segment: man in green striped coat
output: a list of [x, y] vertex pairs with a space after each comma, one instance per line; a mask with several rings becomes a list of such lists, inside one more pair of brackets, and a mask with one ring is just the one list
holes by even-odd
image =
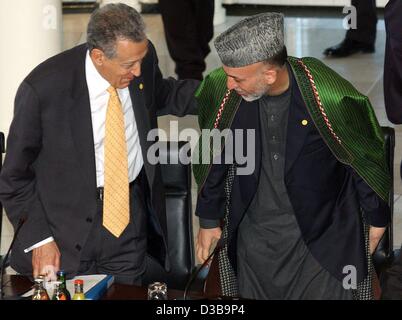
[[[197, 255], [202, 262], [206, 259], [214, 240], [220, 240], [214, 257], [219, 259], [220, 287], [223, 295], [235, 295], [255, 299], [373, 299], [371, 283], [373, 273], [371, 257], [390, 219], [388, 201], [391, 180], [386, 163], [383, 135], [369, 101], [348, 82], [315, 58], [288, 58], [284, 44], [283, 15], [278, 13], [265, 13], [242, 20], [215, 39], [215, 46], [224, 66], [209, 74], [197, 90], [200, 128], [230, 132], [220, 152], [207, 155], [211, 142], [200, 139], [193, 166], [199, 189], [196, 212], [200, 221], [200, 229], [196, 245]], [[239, 156], [245, 149], [248, 153], [245, 158]]]

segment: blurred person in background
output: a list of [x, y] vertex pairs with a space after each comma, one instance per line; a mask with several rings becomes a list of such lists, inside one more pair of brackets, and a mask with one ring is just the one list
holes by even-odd
[[[385, 7], [384, 17], [386, 29], [386, 45], [384, 67], [384, 90], [385, 106], [388, 118], [393, 124], [402, 124], [402, 0], [390, 0]], [[395, 260], [390, 268], [383, 273], [381, 281], [382, 287], [382, 299], [402, 300], [402, 262], [401, 247], [399, 255]], [[402, 177], [402, 163], [401, 165], [401, 179]]]
[[358, 52], [367, 53], [375, 53], [376, 27], [377, 23], [376, 0], [352, 0], [350, 4], [356, 8], [357, 29], [353, 29], [351, 28], [347, 30], [346, 35], [343, 41], [337, 45], [325, 49], [324, 55], [337, 58], [346, 57]]
[[195, 79], [202, 80], [204, 71], [206, 68], [205, 58], [210, 52], [209, 42], [213, 37], [214, 0], [159, 0], [159, 6], [162, 17], [168, 49], [171, 57], [174, 61], [176, 65], [175, 71], [179, 79]]

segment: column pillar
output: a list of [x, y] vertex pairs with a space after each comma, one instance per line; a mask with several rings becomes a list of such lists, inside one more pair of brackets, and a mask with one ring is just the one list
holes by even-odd
[[214, 25], [216, 25], [223, 24], [226, 20], [226, 10], [222, 5], [222, 0], [215, 0], [215, 8], [214, 21]]
[[62, 51], [62, 0], [13, 0], [11, 1], [1, 1], [0, 6], [0, 36], [2, 43], [2, 48], [0, 54], [0, 130], [7, 135], [13, 114], [13, 104], [16, 92], [20, 83], [36, 65], [48, 58]]
[[[62, 0], [12, 0], [12, 1], [0, 1], [0, 36], [2, 43], [2, 48], [0, 54], [0, 131], [4, 132], [7, 137], [13, 114], [15, 96], [19, 85], [33, 68], [46, 59], [62, 51]], [[3, 217], [1, 249], [0, 253], [4, 254], [10, 244], [13, 234], [13, 228], [3, 212]]]

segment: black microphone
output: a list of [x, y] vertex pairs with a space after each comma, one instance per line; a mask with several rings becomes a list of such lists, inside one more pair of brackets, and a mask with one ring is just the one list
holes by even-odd
[[225, 239], [221, 238], [217, 243], [217, 244], [214, 249], [200, 267], [193, 272], [190, 277], [185, 287], [183, 296], [183, 300], [187, 300], [187, 294], [192, 284], [201, 271], [207, 266], [209, 262], [216, 253], [217, 255], [222, 248], [224, 244]]
[[12, 239], [12, 241], [6, 254], [3, 259], [0, 272], [0, 300], [3, 300], [4, 296], [3, 285], [3, 277], [7, 262], [10, 253], [13, 247], [19, 232], [24, 223], [25, 223], [26, 219], [25, 215], [19, 219], [17, 227], [15, 230], [14, 235]]

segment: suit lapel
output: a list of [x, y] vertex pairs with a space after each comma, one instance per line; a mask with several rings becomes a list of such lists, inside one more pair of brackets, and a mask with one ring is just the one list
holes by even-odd
[[150, 125], [148, 111], [145, 104], [144, 90], [145, 90], [143, 78], [142, 76], [135, 78], [132, 82], [129, 87], [130, 96], [132, 101], [136, 122], [140, 137], [140, 141], [146, 141], [146, 135], [150, 129]]
[[310, 127], [313, 123], [309, 115], [297, 84], [297, 83], [293, 76], [292, 86], [292, 90], [291, 103], [289, 111], [287, 130], [286, 143], [285, 172], [285, 177], [293, 165], [295, 161], [298, 157], [301, 151], [308, 133]]
[[[232, 125], [232, 128], [245, 130], [243, 132], [243, 154], [249, 157], [254, 157], [255, 164], [255, 168], [252, 174], [248, 175], [236, 176], [241, 179], [240, 188], [241, 188], [240, 195], [240, 199], [242, 199], [244, 209], [246, 208], [253, 197], [257, 188], [261, 163], [261, 156], [259, 112], [259, 104], [257, 100], [250, 103], [243, 100], [240, 106]], [[253, 129], [255, 130], [255, 152], [250, 155], [246, 154], [247, 148], [246, 137], [247, 139], [246, 130]], [[235, 148], [238, 143], [236, 141]]]
[[254, 107], [253, 109], [250, 113], [250, 120], [252, 124], [251, 124], [250, 128], [255, 128], [255, 151], [253, 155], [250, 155], [255, 157], [254, 162], [255, 160], [255, 169], [252, 175], [254, 179], [255, 185], [255, 187], [257, 187], [259, 179], [260, 174], [261, 160], [262, 155], [261, 140], [260, 116], [259, 111], [259, 104], [257, 101], [254, 103]]
[[95, 156], [93, 134], [91, 112], [89, 96], [85, 73], [85, 59], [86, 51], [84, 51], [83, 58], [80, 62], [75, 74], [74, 85], [70, 99], [69, 97], [70, 113], [70, 124], [72, 136], [76, 150], [80, 169], [83, 176], [92, 189], [96, 190], [96, 173]]
[[151, 142], [148, 142], [147, 137], [148, 134], [151, 129], [151, 121], [148, 108], [146, 107], [145, 98], [145, 90], [150, 90], [150, 88], [145, 88], [143, 76], [142, 75], [133, 79], [129, 87], [130, 96], [132, 101], [133, 109], [138, 132], [141, 149], [144, 161], [144, 165], [150, 187], [152, 189], [152, 182], [154, 179], [154, 171], [146, 160], [147, 154], [148, 149]]

